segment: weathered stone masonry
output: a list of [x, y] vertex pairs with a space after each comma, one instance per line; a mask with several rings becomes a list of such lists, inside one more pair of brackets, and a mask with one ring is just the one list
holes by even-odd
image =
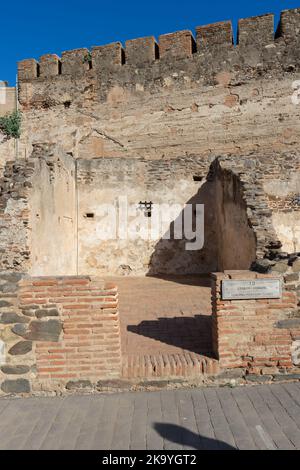
[[[300, 8], [283, 12], [275, 32], [273, 14], [239, 20], [237, 45], [233, 44], [232, 25], [228, 22], [198, 27], [195, 39], [189, 30], [160, 36], [158, 43], [151, 37], [127, 41], [124, 49], [120, 43], [64, 52], [61, 57], [49, 54], [37, 60], [29, 59], [19, 63], [19, 98], [22, 115], [22, 136], [17, 145], [10, 139], [0, 137], [0, 290], [0, 383], [2, 393], [38, 391], [59, 391], [77, 386], [97, 387], [98, 381], [113, 378], [141, 378], [142, 370], [149, 366], [149, 376], [158, 377], [163, 364], [125, 364], [121, 357], [116, 287], [106, 286], [94, 277], [114, 274], [185, 274], [223, 271], [214, 277], [213, 302], [215, 358], [186, 363], [182, 369], [173, 364], [171, 374], [178, 376], [178, 370], [192, 370], [212, 375], [220, 368], [241, 369], [250, 376], [271, 376], [296, 370], [299, 364], [300, 250], [300, 108], [292, 97], [295, 92], [295, 82], [300, 79]], [[185, 240], [131, 241], [99, 241], [97, 234], [103, 222], [98, 211], [101, 204], [113, 204], [121, 195], [127, 195], [130, 204], [149, 199], [155, 203], [205, 203], [205, 244], [201, 251], [188, 253], [184, 249]], [[283, 282], [283, 297], [277, 301], [223, 302], [220, 298], [221, 279], [280, 275]]]
[[20, 100], [24, 114], [24, 131], [20, 153], [30, 155], [30, 144], [37, 142], [57, 142], [77, 158], [121, 157], [168, 158], [198, 155], [205, 160], [210, 156], [247, 153], [261, 150], [280, 151], [299, 147], [299, 108], [292, 103], [293, 82], [299, 79], [299, 65], [298, 36], [299, 10], [284, 11], [274, 40], [273, 14], [239, 21], [239, 42], [235, 47], [232, 43], [232, 30], [230, 21], [197, 28], [196, 46], [191, 32], [185, 31], [161, 36], [157, 46], [153, 37], [128, 41], [124, 50], [119, 42], [94, 48], [91, 52], [85, 49], [64, 52], [61, 58], [51, 55], [43, 56], [40, 61], [28, 60], [19, 63]]
[[[131, 202], [136, 203], [147, 196], [156, 203], [175, 201], [185, 204], [191, 200], [204, 203], [210, 208], [214, 202], [213, 185], [206, 179], [211, 163], [219, 156], [228, 159], [228, 170], [242, 173], [248, 218], [256, 236], [258, 257], [265, 257], [268, 237], [272, 242], [282, 238], [283, 251], [297, 252], [298, 227], [293, 213], [299, 188], [299, 107], [293, 103], [294, 83], [299, 77], [298, 29], [300, 9], [282, 12], [280, 23], [275, 34], [273, 14], [239, 21], [238, 45], [233, 45], [231, 23], [226, 22], [197, 28], [195, 41], [189, 30], [161, 36], [157, 45], [153, 37], [127, 41], [125, 48], [119, 43], [96, 47], [91, 51], [84, 49], [64, 52], [61, 58], [53, 55], [43, 56], [39, 62], [31, 59], [19, 63], [19, 94], [23, 118], [23, 133], [19, 148], [19, 157], [28, 157], [37, 144], [57, 144], [77, 161], [78, 179], [78, 274], [120, 274], [124, 270], [133, 274], [188, 272], [204, 272], [235, 267], [222, 264], [215, 248], [220, 243], [226, 244], [228, 240], [217, 240], [215, 212], [207, 210], [207, 244], [194, 261], [175, 256], [179, 244], [158, 243], [158, 247], [144, 243], [134, 247], [123, 243], [99, 244], [90, 232], [97, 232], [99, 221], [96, 213], [94, 220], [87, 221], [84, 214], [95, 212], [93, 206], [115, 202], [118, 194], [131, 193]], [[253, 247], [239, 266], [248, 270], [253, 260]], [[58, 274], [68, 274], [70, 266], [60, 266]], [[286, 209], [278, 214], [271, 201]], [[288, 181], [288, 195], [281, 189]], [[282, 186], [278, 182], [276, 168], [282, 179]], [[241, 158], [246, 164], [238, 171]], [[116, 255], [115, 261], [109, 254], [112, 250]], [[37, 274], [47, 273], [44, 266]], [[192, 180], [197, 175], [198, 185]], [[289, 199], [289, 208], [283, 201]]]

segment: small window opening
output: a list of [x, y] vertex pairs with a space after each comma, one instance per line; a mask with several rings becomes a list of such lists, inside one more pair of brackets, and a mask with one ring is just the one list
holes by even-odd
[[193, 178], [194, 181], [197, 182], [201, 182], [203, 178], [203, 177], [198, 175], [194, 175]]
[[94, 218], [94, 213], [90, 212], [89, 212], [85, 214], [85, 217], [88, 218]]

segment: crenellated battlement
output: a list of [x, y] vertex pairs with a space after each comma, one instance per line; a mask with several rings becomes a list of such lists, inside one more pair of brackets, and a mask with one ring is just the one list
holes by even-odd
[[247, 153], [261, 149], [278, 151], [292, 145], [300, 145], [298, 92], [300, 76], [300, 9], [282, 11], [278, 27], [274, 28], [274, 14], [269, 14], [239, 20], [236, 45], [231, 20], [197, 27], [195, 31], [184, 30], [155, 37], [151, 36], [98, 46], [65, 51], [61, 55], [45, 54], [39, 60], [31, 59], [20, 62], [18, 96], [23, 118], [23, 131], [18, 153], [24, 157], [31, 153], [31, 145], [40, 142], [59, 142], [67, 152], [78, 158], [120, 157], [171, 158], [186, 155], [223, 155], [229, 153], [240, 154], [243, 148]]
[[29, 59], [21, 61], [18, 66], [19, 82], [37, 79], [48, 79], [59, 75], [68, 76], [82, 76], [92, 70], [103, 75], [106, 70], [110, 71], [118, 69], [123, 66], [143, 67], [161, 61], [173, 62], [177, 60], [206, 55], [208, 61], [227, 50], [243, 55], [247, 62], [247, 48], [254, 48], [258, 50], [263, 50], [267, 47], [292, 43], [296, 41], [300, 33], [300, 8], [292, 10], [286, 10], [282, 12], [278, 27], [274, 31], [274, 14], [269, 14], [239, 20], [238, 27], [237, 44], [234, 46], [232, 22], [226, 21], [197, 27], [195, 37], [191, 31], [185, 30], [159, 36], [158, 43], [152, 36], [125, 41], [125, 47], [119, 42], [101, 46], [96, 46], [91, 49], [83, 48], [63, 52], [60, 58], [54, 54], [43, 55], [39, 60]]

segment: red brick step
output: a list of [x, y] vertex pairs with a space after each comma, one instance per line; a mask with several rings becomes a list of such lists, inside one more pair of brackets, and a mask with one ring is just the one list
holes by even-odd
[[219, 364], [217, 360], [212, 358], [193, 353], [187, 353], [178, 354], [136, 355], [123, 355], [122, 364], [122, 377], [127, 379], [138, 378], [164, 378], [162, 379], [185, 377], [195, 378], [204, 375], [214, 375], [218, 373], [219, 369]]

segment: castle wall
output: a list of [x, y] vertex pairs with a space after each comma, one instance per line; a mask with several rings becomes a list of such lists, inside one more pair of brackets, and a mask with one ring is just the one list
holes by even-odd
[[[270, 249], [280, 242], [284, 250], [290, 252], [298, 249], [299, 234], [297, 198], [299, 194], [298, 174], [299, 124], [298, 82], [300, 78], [300, 58], [298, 49], [300, 9], [284, 11], [275, 33], [272, 14], [239, 21], [238, 45], [233, 45], [231, 22], [225, 22], [196, 28], [196, 39], [188, 30], [160, 36], [158, 44], [152, 37], [127, 41], [125, 48], [119, 43], [64, 52], [61, 57], [46, 54], [38, 61], [31, 59], [19, 62], [19, 97], [23, 116], [22, 137], [19, 143], [19, 156], [27, 158], [38, 144], [57, 144], [74, 159], [77, 175], [72, 183], [72, 171], [67, 168], [65, 180], [56, 161], [50, 173], [48, 163], [44, 164], [32, 205], [31, 222], [34, 227], [33, 274], [79, 272], [88, 274], [201, 272], [214, 270], [218, 267], [249, 268], [253, 259], [268, 256]], [[119, 196], [127, 195], [129, 204], [147, 200], [155, 204], [196, 202], [205, 204], [205, 243], [202, 251], [188, 253], [182, 248], [186, 240], [101, 240], [98, 235], [104, 224], [99, 212], [102, 203], [115, 203]], [[211, 183], [208, 177], [211, 162], [221, 161], [229, 176], [228, 182]], [[231, 245], [237, 243], [241, 250], [232, 257]], [[237, 234], [242, 230], [244, 236], [242, 245]], [[33, 212], [45, 214], [41, 221]], [[54, 227], [56, 235], [52, 238], [48, 235]], [[200, 174], [201, 180], [194, 181], [192, 176]], [[241, 179], [241, 188], [234, 186]], [[78, 210], [78, 241], [76, 216]], [[51, 173], [55, 176], [50, 186]]]
[[119, 43], [96, 47], [91, 51], [84, 49], [64, 52], [61, 58], [51, 55], [42, 56], [38, 63], [32, 59], [19, 63], [19, 97], [24, 116], [23, 137], [20, 151], [29, 153], [33, 142], [58, 142], [76, 158], [115, 157], [131, 157], [155, 159], [200, 156], [209, 166], [209, 157], [230, 154], [238, 156], [242, 153], [285, 150], [292, 145], [294, 149], [299, 148], [299, 107], [295, 82], [300, 79], [300, 64], [298, 46], [300, 9], [282, 13], [281, 22], [274, 39], [273, 14], [239, 21], [239, 42], [235, 47], [232, 43], [232, 30], [230, 21], [197, 28], [196, 41], [188, 30], [160, 36], [158, 45], [151, 37], [126, 42], [125, 48]]

